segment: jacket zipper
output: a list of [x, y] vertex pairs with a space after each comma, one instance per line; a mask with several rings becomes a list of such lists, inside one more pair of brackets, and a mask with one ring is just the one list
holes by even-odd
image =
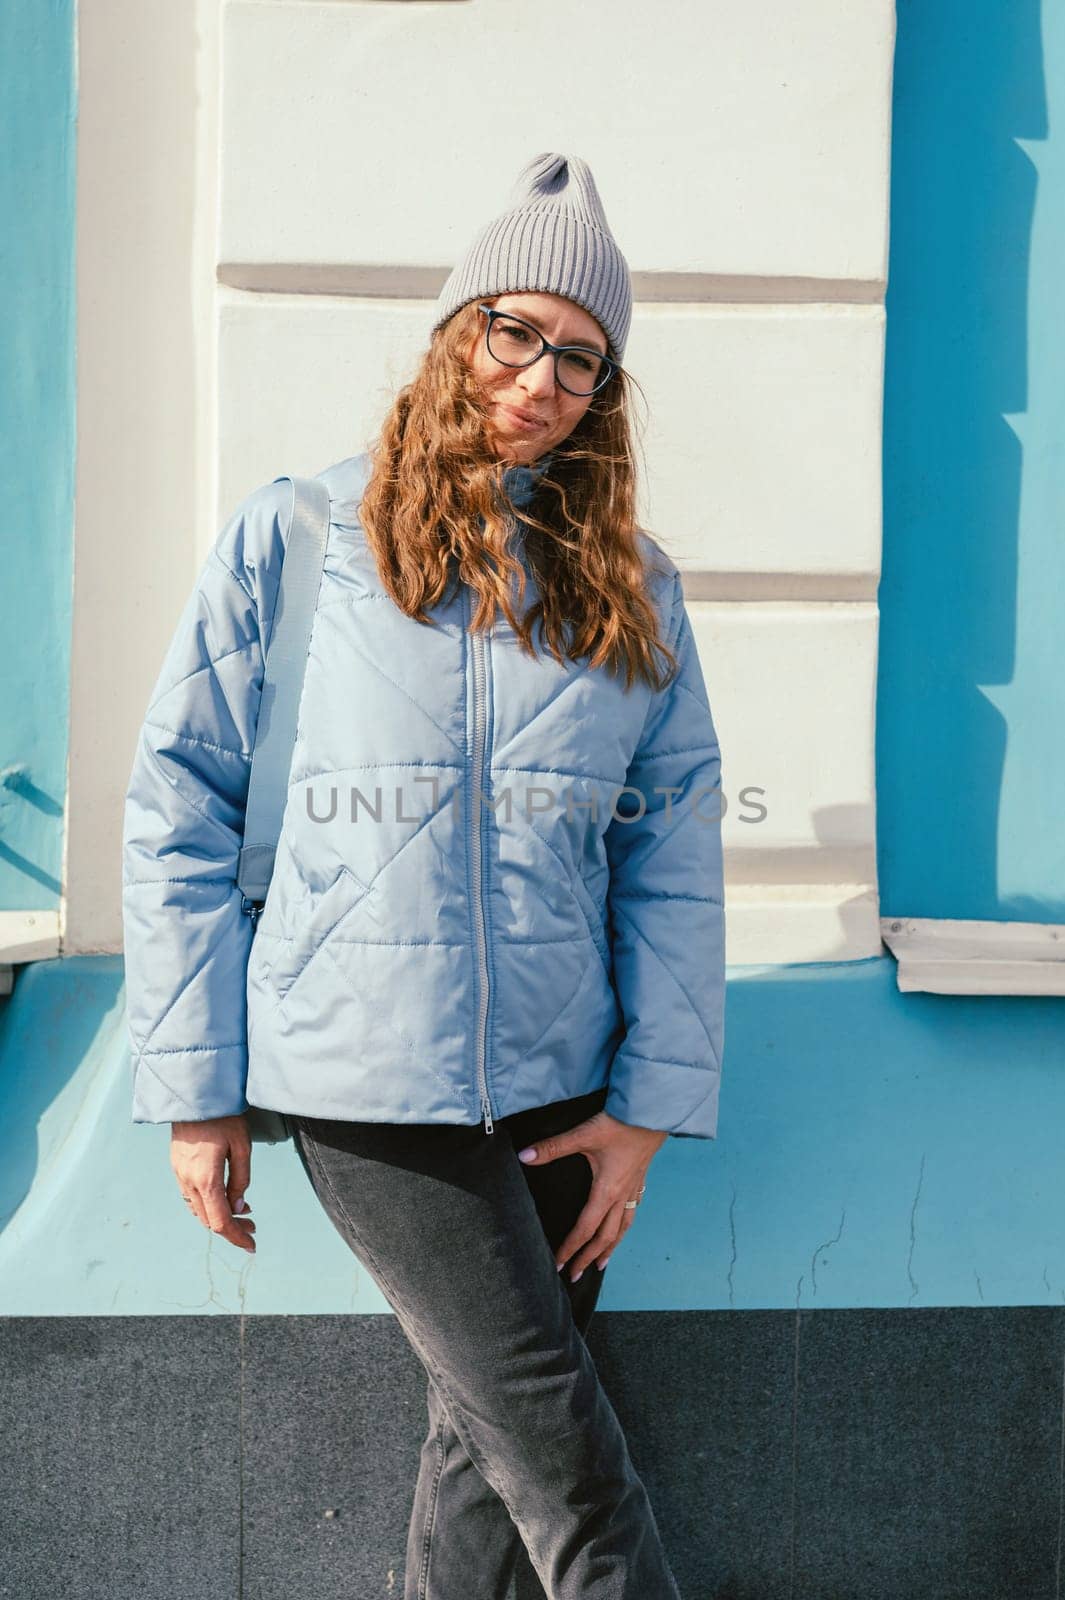
[[[474, 716], [472, 847], [471, 865], [473, 870], [474, 900], [473, 904], [479, 968], [479, 1001], [476, 1049], [477, 1082], [486, 1135], [493, 1132], [493, 1116], [486, 1075], [486, 1055], [489, 984], [483, 891], [481, 832], [482, 818], [481, 790], [483, 778], [486, 737], [486, 672], [484, 634], [469, 632], [473, 661]], [[472, 606], [467, 593], [467, 617], [472, 616]]]

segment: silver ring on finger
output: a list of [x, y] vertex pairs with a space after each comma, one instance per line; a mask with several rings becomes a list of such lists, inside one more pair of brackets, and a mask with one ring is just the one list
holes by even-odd
[[635, 1199], [624, 1202], [625, 1209], [634, 1209], [638, 1206], [643, 1195], [646, 1191], [646, 1185], [644, 1185]]

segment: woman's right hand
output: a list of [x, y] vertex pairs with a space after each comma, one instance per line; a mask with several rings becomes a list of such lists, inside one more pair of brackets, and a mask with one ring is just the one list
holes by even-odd
[[[205, 1227], [239, 1247], [255, 1254], [254, 1221], [244, 1214], [251, 1210], [243, 1195], [250, 1182], [251, 1139], [245, 1116], [238, 1114], [202, 1121], [172, 1122], [171, 1162], [182, 1196], [192, 1212]], [[228, 1158], [228, 1181], [223, 1180]]]

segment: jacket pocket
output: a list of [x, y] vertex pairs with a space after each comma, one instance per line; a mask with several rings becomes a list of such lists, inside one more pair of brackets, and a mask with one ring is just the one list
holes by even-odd
[[582, 874], [578, 871], [573, 880], [574, 894], [588, 928], [589, 933], [598, 951], [608, 977], [611, 973], [613, 964], [612, 954], [600, 910], [586, 883]]
[[331, 885], [314, 899], [309, 912], [302, 913], [299, 932], [291, 937], [271, 936], [275, 952], [266, 959], [262, 974], [277, 1003], [282, 1001], [340, 925], [355, 908], [366, 892], [366, 886], [342, 863], [337, 876]]

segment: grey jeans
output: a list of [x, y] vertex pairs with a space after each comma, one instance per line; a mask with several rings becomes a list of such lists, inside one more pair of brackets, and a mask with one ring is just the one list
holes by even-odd
[[500, 1118], [489, 1135], [482, 1125], [409, 1125], [292, 1118], [295, 1145], [318, 1199], [345, 1241], [378, 1283], [428, 1376], [429, 1429], [422, 1445], [408, 1535], [404, 1600], [501, 1600], [546, 1594], [550, 1600], [680, 1600], [644, 1485], [634, 1469], [619, 1421], [601, 1384], [584, 1337], [604, 1276], [593, 1263], [574, 1286], [552, 1257], [585, 1203], [591, 1184], [591, 1166], [581, 1153], [530, 1169], [516, 1159], [524, 1145], [582, 1122], [603, 1107], [606, 1090]]

